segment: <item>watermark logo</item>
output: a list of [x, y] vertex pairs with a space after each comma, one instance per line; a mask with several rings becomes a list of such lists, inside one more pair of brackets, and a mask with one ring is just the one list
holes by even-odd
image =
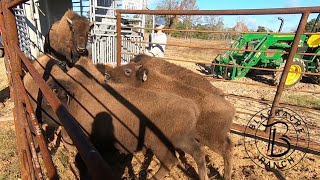
[[[270, 112], [270, 108], [261, 111], [257, 113], [251, 118], [246, 127], [244, 135], [244, 142], [246, 152], [252, 161], [257, 165], [263, 168], [272, 168], [276, 169], [285, 170], [289, 169], [293, 167], [297, 164], [305, 157], [306, 151], [304, 152], [297, 150], [292, 147], [298, 147], [303, 141], [309, 143], [309, 134], [308, 129], [306, 124], [298, 114], [291, 110], [286, 108], [280, 108], [276, 111], [276, 115], [273, 122], [271, 124], [267, 124], [268, 119]], [[260, 133], [266, 129], [267, 127], [269, 132], [268, 141], [264, 141], [259, 137]]]

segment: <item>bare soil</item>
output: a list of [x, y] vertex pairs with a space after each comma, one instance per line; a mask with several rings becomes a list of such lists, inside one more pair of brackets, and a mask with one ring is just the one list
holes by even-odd
[[[308, 153], [297, 165], [290, 169], [285, 171], [274, 169], [268, 169], [259, 167], [249, 158], [244, 145], [244, 137], [240, 135], [230, 134], [235, 145], [234, 152], [234, 163], [232, 179], [320, 179], [320, 156]], [[314, 110], [304, 110], [294, 107], [289, 107], [294, 111], [305, 121], [309, 130], [311, 140], [320, 143], [320, 111], [316, 110], [317, 102], [320, 98], [320, 90], [319, 85], [311, 84], [306, 80], [293, 87], [291, 91], [285, 91], [282, 96], [281, 102], [294, 104], [299, 102], [291, 102], [296, 97], [302, 97], [296, 101], [304, 101], [306, 107], [311, 99], [315, 101]], [[248, 97], [260, 100], [273, 100], [276, 90], [274, 86], [268, 85], [268, 75], [256, 75], [240, 79], [236, 82], [241, 82], [254, 83], [260, 85], [267, 85], [268, 87], [255, 86], [230, 82], [213, 81], [211, 84], [224, 90], [226, 94], [231, 94]], [[67, 151], [62, 142], [51, 148], [54, 161], [61, 179], [75, 179], [78, 175], [77, 170], [74, 170], [72, 162], [75, 154], [75, 149]], [[174, 47], [167, 47], [166, 53], [166, 57], [176, 59], [211, 62], [217, 54], [221, 52], [208, 49], [202, 50], [198, 48]], [[246, 125], [253, 115], [259, 111], [270, 107], [272, 103], [262, 103], [246, 99], [241, 99], [231, 96], [227, 96], [227, 99], [231, 101], [235, 106], [237, 110], [237, 115], [234, 122], [239, 124]], [[148, 158], [141, 153], [136, 153], [132, 162], [132, 168], [127, 169], [123, 179], [130, 179], [130, 170], [136, 176], [145, 177], [147, 172], [149, 177], [157, 171], [159, 162], [154, 157], [149, 166], [142, 162], [150, 161], [150, 157]], [[196, 166], [192, 157], [188, 156], [182, 159], [177, 167], [173, 168], [170, 173], [170, 176], [164, 179], [195, 179], [196, 175]], [[207, 148], [207, 163], [210, 179], [222, 179], [223, 175], [223, 159], [218, 155]], [[16, 179], [18, 169], [12, 168], [9, 164], [16, 168], [17, 162], [17, 157], [15, 152], [7, 159], [0, 159], [0, 179]], [[212, 41], [169, 38], [169, 43], [208, 47], [217, 46], [222, 47], [226, 47], [231, 43], [227, 41]], [[12, 102], [3, 99], [5, 106], [0, 111], [0, 118], [11, 116]], [[199, 73], [199, 67], [193, 63], [179, 62], [171, 61], [177, 64]], [[1, 83], [5, 80], [3, 65], [0, 60], [0, 73]], [[12, 133], [14, 125], [5, 123], [0, 125], [8, 129]], [[299, 92], [293, 90], [303, 90], [314, 92], [313, 93]], [[8, 143], [0, 141], [0, 148]], [[9, 133], [0, 131], [0, 137]], [[256, 147], [252, 145], [247, 147], [250, 150]], [[0, 93], [6, 87], [1, 85]], [[11, 143], [16, 143], [12, 138], [15, 136], [11, 136]], [[0, 157], [6, 153], [1, 151]], [[309, 97], [308, 102], [305, 97]], [[12, 148], [7, 150], [11, 152]], [[267, 144], [259, 144], [262, 146]]]

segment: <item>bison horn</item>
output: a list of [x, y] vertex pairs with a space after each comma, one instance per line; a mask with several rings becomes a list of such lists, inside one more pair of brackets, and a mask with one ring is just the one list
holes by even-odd
[[135, 71], [137, 71], [143, 66], [141, 65], [136, 65], [135, 67]]
[[71, 26], [72, 24], [72, 20], [67, 17], [66, 16], [67, 21]]
[[94, 22], [90, 22], [89, 26], [91, 30], [94, 26]]

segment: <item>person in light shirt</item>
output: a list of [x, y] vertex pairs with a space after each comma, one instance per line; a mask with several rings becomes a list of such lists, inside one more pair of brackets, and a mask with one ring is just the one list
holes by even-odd
[[151, 41], [150, 39], [151, 44], [148, 46], [152, 46], [150, 48], [150, 50], [146, 50], [145, 54], [150, 56], [157, 57], [164, 57], [164, 54], [167, 41], [167, 35], [161, 30], [165, 27], [164, 23], [160, 23], [162, 24], [158, 24], [155, 26], [155, 30], [156, 32], [151, 34]]

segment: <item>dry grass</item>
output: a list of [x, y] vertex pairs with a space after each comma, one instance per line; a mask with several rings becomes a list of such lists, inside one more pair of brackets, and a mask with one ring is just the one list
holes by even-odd
[[[219, 53], [223, 53], [224, 51], [212, 49], [208, 49], [208, 48], [227, 47], [231, 44], [229, 40], [223, 41], [206, 40], [194, 39], [184, 39], [174, 38], [170, 37], [169, 39], [168, 37], [168, 44], [173, 44], [178, 46], [168, 46], [165, 53], [166, 58], [172, 58], [185, 60], [202, 61], [206, 61], [211, 62]], [[191, 46], [202, 47], [200, 48], [178, 47], [176, 47], [179, 46]], [[202, 48], [207, 48], [205, 49]]]
[[18, 155], [16, 144], [15, 132], [14, 128], [13, 123], [1, 123], [0, 126], [1, 126], [0, 131], [0, 179], [6, 179], [4, 180], [11, 179], [16, 179], [20, 177], [20, 173]]
[[288, 104], [301, 106], [306, 107], [313, 108], [319, 110], [320, 110], [320, 98], [314, 97], [315, 96], [305, 95], [289, 95], [284, 97], [284, 102]]

